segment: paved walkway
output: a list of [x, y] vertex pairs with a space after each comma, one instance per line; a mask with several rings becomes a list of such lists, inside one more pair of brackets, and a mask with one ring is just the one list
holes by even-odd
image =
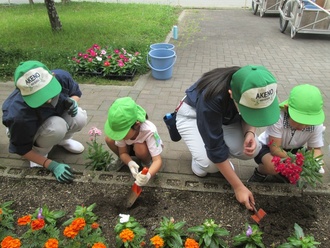
[[[239, 9], [223, 10], [188, 10], [182, 13], [179, 24], [179, 40], [172, 40], [169, 35], [165, 41], [175, 45], [177, 60], [173, 70], [173, 77], [167, 81], [156, 80], [149, 74], [140, 77], [133, 87], [82, 85], [83, 95], [79, 105], [88, 111], [89, 121], [87, 126], [75, 138], [85, 144], [88, 140], [88, 130], [94, 126], [102, 129], [107, 115], [107, 111], [112, 102], [119, 97], [130, 96], [146, 109], [151, 120], [158, 126], [160, 135], [165, 143], [165, 147], [163, 152], [164, 164], [162, 171], [150, 186], [172, 187], [181, 189], [214, 191], [229, 190], [230, 188], [219, 174], [211, 175], [204, 179], [199, 179], [192, 174], [190, 167], [191, 157], [183, 141], [177, 142], [171, 142], [166, 128], [162, 120], [164, 114], [172, 111], [183, 96], [185, 90], [205, 72], [218, 67], [237, 65], [243, 66], [247, 64], [261, 64], [267, 67], [278, 79], [280, 100], [284, 100], [293, 86], [303, 83], [310, 83], [319, 87], [323, 93], [325, 110], [329, 117], [330, 101], [329, 79], [330, 75], [330, 58], [327, 54], [330, 50], [329, 35], [314, 35], [298, 34], [294, 40], [290, 38], [290, 27], [284, 35], [279, 30], [279, 23], [278, 16], [268, 15], [261, 18], [252, 14], [250, 10]], [[69, 154], [61, 148], [55, 147], [48, 157], [72, 165], [81, 172], [77, 180], [101, 180], [111, 183], [128, 183], [132, 182], [125, 170], [117, 173], [94, 173], [84, 170], [84, 154], [78, 155]], [[27, 167], [28, 163], [16, 155], [8, 154], [8, 141], [5, 135], [5, 129], [1, 124], [0, 129], [0, 175], [16, 177], [31, 175], [31, 170], [20, 170]], [[326, 163], [324, 181], [324, 186], [315, 191], [330, 193], [329, 188], [330, 177], [329, 138], [330, 126], [328, 117], [325, 123], [328, 128], [325, 133], [324, 159]], [[295, 187], [289, 187], [278, 184], [248, 184], [254, 189], [262, 193], [283, 194], [295, 192]], [[253, 161], [243, 161], [233, 160], [237, 173], [244, 182], [253, 172], [255, 165]], [[1, 104], [14, 87], [12, 83], [1, 84], [0, 100]], [[31, 176], [37, 178], [40, 174], [36, 172]]]

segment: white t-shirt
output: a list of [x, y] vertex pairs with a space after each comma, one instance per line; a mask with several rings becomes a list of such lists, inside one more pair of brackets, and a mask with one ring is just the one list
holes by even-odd
[[151, 122], [147, 120], [145, 122], [141, 123], [140, 128], [140, 130], [138, 136], [133, 140], [125, 140], [115, 141], [115, 144], [119, 147], [124, 147], [127, 145], [132, 145], [136, 143], [143, 143], [145, 142], [152, 157], [159, 155], [162, 151], [163, 143], [159, 135], [158, 134], [156, 126]]
[[307, 147], [314, 148], [323, 147], [324, 143], [323, 142], [323, 124], [314, 126], [309, 126], [302, 130], [293, 130], [290, 126], [288, 122], [288, 115], [283, 111], [281, 111], [280, 118], [277, 123], [267, 127], [265, 131], [258, 137], [261, 143], [268, 145], [269, 143], [269, 136], [273, 136], [273, 137], [282, 139], [282, 143], [281, 145], [283, 149], [292, 149], [301, 147], [307, 145]]

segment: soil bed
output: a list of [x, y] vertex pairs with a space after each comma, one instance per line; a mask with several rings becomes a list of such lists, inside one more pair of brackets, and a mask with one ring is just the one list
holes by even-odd
[[[255, 224], [251, 219], [252, 213], [236, 202], [233, 194], [184, 191], [144, 187], [142, 194], [131, 209], [124, 208], [126, 196], [130, 189], [122, 185], [108, 185], [92, 183], [75, 183], [68, 185], [60, 184], [52, 180], [38, 180], [6, 178], [2, 177], [0, 184], [0, 195], [1, 203], [8, 201], [14, 201], [12, 208], [15, 212], [15, 219], [24, 215], [33, 213], [39, 207], [46, 205], [52, 210], [64, 210], [68, 214], [61, 219], [62, 223], [71, 217], [77, 205], [83, 205], [87, 206], [96, 203], [94, 212], [99, 218], [99, 223], [109, 244], [114, 244], [114, 229], [120, 213], [130, 214], [142, 225], [147, 229], [146, 240], [148, 244], [150, 238], [155, 235], [155, 231], [163, 217], [172, 217], [177, 221], [186, 221], [186, 228], [202, 224], [205, 219], [214, 219], [216, 223], [221, 225], [229, 231], [230, 235], [224, 238], [230, 245], [233, 237], [245, 230], [245, 223]], [[298, 224], [303, 228], [305, 235], [313, 235], [317, 241], [321, 242], [320, 248], [330, 248], [329, 232], [330, 200], [330, 195], [294, 197], [255, 195], [257, 208], [262, 208], [267, 214], [259, 225], [263, 233], [263, 241], [266, 247], [273, 247], [285, 242], [287, 238], [294, 232], [294, 223]]]

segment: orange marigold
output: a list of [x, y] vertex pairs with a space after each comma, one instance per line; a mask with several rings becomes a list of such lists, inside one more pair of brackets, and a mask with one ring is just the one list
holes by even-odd
[[92, 222], [91, 228], [93, 229], [97, 229], [99, 226], [99, 224], [95, 222], [93, 224]]
[[96, 243], [91, 247], [94, 248], [106, 248], [106, 247], [103, 243], [99, 242], [97, 243]]
[[43, 228], [45, 226], [45, 222], [44, 219], [35, 219], [37, 220], [33, 220], [31, 223], [31, 227], [33, 231], [39, 230]]
[[82, 230], [82, 228], [83, 230], [86, 224], [85, 219], [80, 217], [81, 218], [76, 218], [71, 224], [73, 230], [78, 231]]
[[64, 236], [68, 237], [69, 238], [73, 238], [71, 239], [75, 238], [75, 237], [78, 233], [78, 231], [74, 230], [71, 225], [67, 227], [66, 227], [63, 232]]
[[26, 225], [30, 223], [31, 221], [31, 215], [28, 215], [24, 216], [18, 219], [17, 223], [19, 224], [17, 225]]
[[158, 235], [155, 236], [150, 239], [150, 240], [154, 246], [156, 248], [160, 248], [164, 246], [164, 240]]
[[189, 238], [187, 238], [185, 242], [185, 248], [199, 248], [199, 246], [198, 242], [193, 239]]
[[3, 212], [1, 208], [0, 209], [0, 214], [4, 213]]
[[8, 236], [4, 238], [1, 243], [1, 248], [20, 248], [21, 244], [20, 240], [18, 239], [14, 239], [13, 237], [9, 236]]
[[124, 243], [128, 241], [132, 241], [134, 238], [134, 232], [131, 230], [127, 228], [123, 230], [119, 235], [119, 236]]
[[59, 244], [58, 240], [54, 238], [49, 238], [51, 239], [48, 239], [44, 246], [44, 248], [58, 248], [58, 244]]

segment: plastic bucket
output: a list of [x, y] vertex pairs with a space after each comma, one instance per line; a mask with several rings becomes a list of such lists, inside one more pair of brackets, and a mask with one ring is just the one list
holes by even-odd
[[[166, 80], [171, 78], [172, 77], [173, 65], [175, 64], [176, 60], [176, 55], [175, 51], [171, 50], [163, 49], [156, 49], [158, 50], [153, 50], [149, 51], [147, 58], [147, 62], [149, 66], [152, 70], [152, 75], [155, 79], [162, 80]], [[150, 60], [149, 62], [149, 58], [150, 56]]]
[[174, 50], [175, 46], [173, 44], [167, 43], [158, 43], [150, 45], [150, 50], [164, 49], [173, 50]]

